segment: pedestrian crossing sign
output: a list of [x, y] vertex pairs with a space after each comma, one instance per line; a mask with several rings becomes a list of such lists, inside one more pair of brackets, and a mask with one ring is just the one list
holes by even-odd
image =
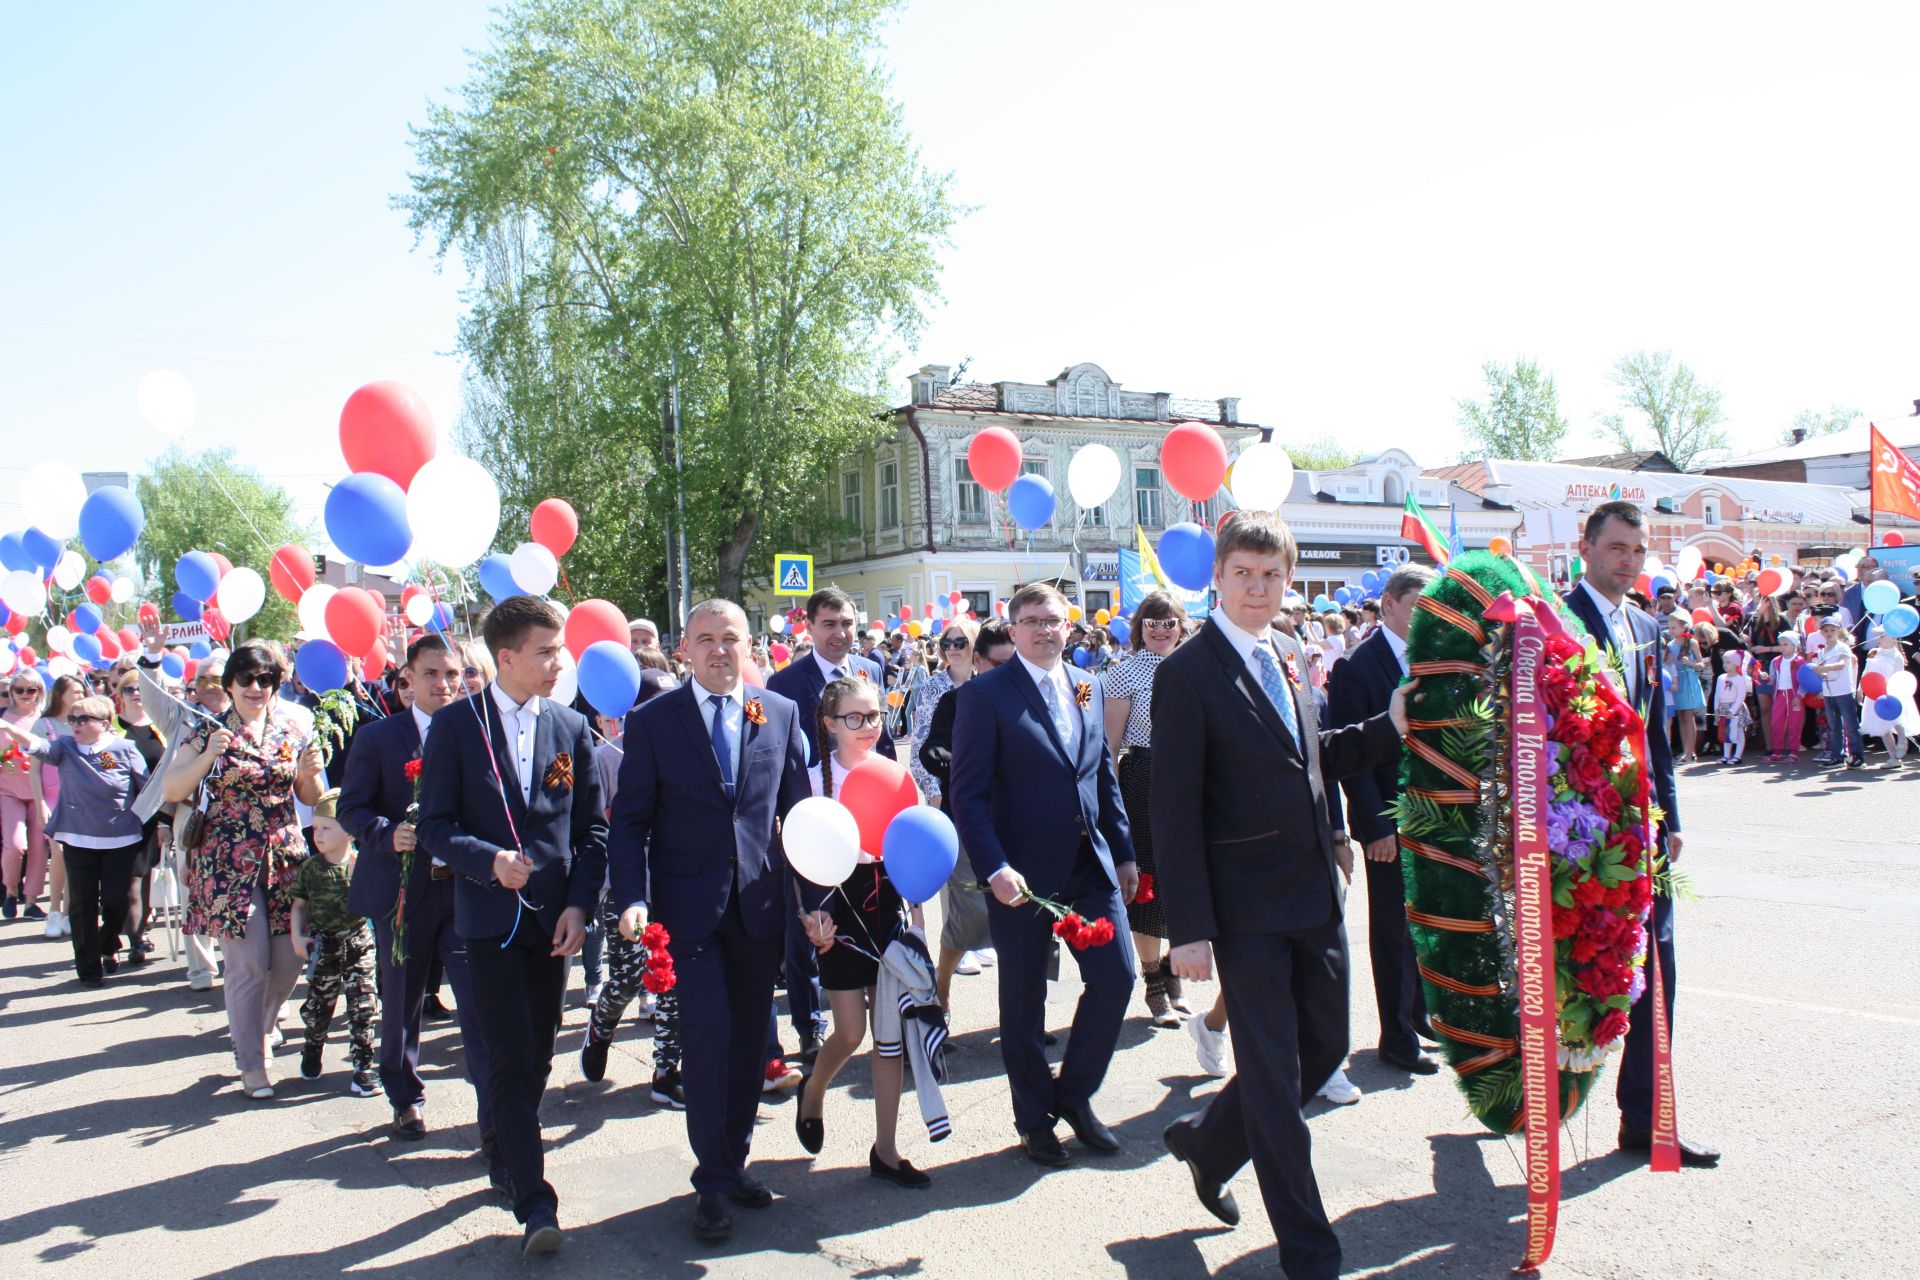
[[775, 564], [776, 594], [806, 596], [812, 594], [813, 556], [791, 553], [777, 553]]

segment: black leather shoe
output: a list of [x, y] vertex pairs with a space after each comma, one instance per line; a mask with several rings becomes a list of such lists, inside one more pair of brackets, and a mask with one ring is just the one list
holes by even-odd
[[1078, 1142], [1091, 1150], [1103, 1153], [1114, 1153], [1120, 1151], [1120, 1143], [1108, 1128], [1094, 1115], [1088, 1103], [1062, 1105], [1055, 1118], [1067, 1121]]
[[404, 1108], [396, 1108], [393, 1118], [392, 1127], [395, 1136], [405, 1141], [418, 1141], [425, 1138], [427, 1130], [424, 1120], [424, 1112], [419, 1102]]
[[1435, 1044], [1441, 1043], [1441, 1039], [1428, 1020], [1422, 1019], [1415, 1023], [1413, 1030], [1419, 1038]]
[[804, 1150], [813, 1155], [818, 1155], [824, 1146], [824, 1118], [805, 1118], [802, 1113], [811, 1079], [810, 1073], [803, 1080], [797, 1094], [795, 1105], [795, 1126], [797, 1139]]
[[801, 1036], [799, 1056], [802, 1062], [810, 1065], [816, 1061], [821, 1047], [821, 1039], [816, 1035], [809, 1034]]
[[1069, 1156], [1050, 1127], [1020, 1133], [1020, 1141], [1027, 1157], [1030, 1161], [1048, 1168], [1060, 1168], [1069, 1165]]
[[742, 1207], [758, 1209], [770, 1206], [774, 1200], [773, 1194], [767, 1186], [743, 1171], [739, 1176], [734, 1186], [729, 1189], [728, 1197], [733, 1203]]
[[579, 1058], [581, 1071], [584, 1078], [593, 1082], [603, 1081], [605, 1074], [611, 1041], [597, 1040], [590, 1031], [584, 1039]]
[[525, 1225], [523, 1244], [523, 1257], [530, 1257], [554, 1252], [562, 1245], [564, 1236], [557, 1224], [557, 1216], [552, 1208], [541, 1207], [532, 1211]]
[[1197, 1197], [1207, 1211], [1228, 1226], [1238, 1226], [1240, 1214], [1234, 1195], [1225, 1185], [1205, 1172], [1190, 1151], [1190, 1138], [1200, 1112], [1174, 1121], [1163, 1133], [1163, 1141], [1169, 1153], [1188, 1167]]
[[722, 1241], [730, 1236], [733, 1226], [733, 1222], [723, 1197], [718, 1193], [698, 1192], [693, 1220], [693, 1225], [696, 1236], [703, 1241]]
[[[1721, 1151], [1690, 1142], [1682, 1137], [1678, 1139], [1681, 1164], [1686, 1167], [1709, 1168], [1716, 1167], [1721, 1157]], [[1650, 1130], [1635, 1130], [1622, 1125], [1618, 1133], [1618, 1143], [1621, 1150], [1633, 1153], [1650, 1153], [1652, 1149], [1652, 1135]]]
[[437, 994], [428, 994], [423, 1003], [423, 1013], [428, 1017], [438, 1020], [443, 1020], [452, 1016], [452, 1011], [445, 1005]]
[[1436, 1074], [1440, 1068], [1438, 1060], [1417, 1049], [1411, 1057], [1388, 1053], [1383, 1050], [1379, 1054], [1380, 1059], [1388, 1065], [1413, 1074], [1426, 1075]]
[[870, 1175], [903, 1187], [913, 1189], [929, 1189], [932, 1181], [927, 1174], [917, 1169], [906, 1158], [901, 1157], [896, 1166], [888, 1166], [877, 1156], [877, 1150], [870, 1149]]

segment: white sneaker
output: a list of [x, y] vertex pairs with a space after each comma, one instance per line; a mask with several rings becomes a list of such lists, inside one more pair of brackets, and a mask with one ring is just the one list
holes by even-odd
[[276, 1049], [286, 1042], [284, 1034], [277, 1026], [270, 1030], [266, 1038], [269, 1049]]
[[214, 982], [213, 975], [206, 973], [196, 973], [189, 977], [188, 983], [190, 990], [205, 991], [212, 989]]
[[1194, 1042], [1200, 1067], [1205, 1074], [1214, 1078], [1225, 1078], [1230, 1074], [1227, 1065], [1229, 1048], [1227, 1032], [1209, 1029], [1203, 1016], [1190, 1018], [1185, 1024], [1189, 1034]]
[[640, 1020], [652, 1022], [656, 1019], [658, 1012], [657, 1002], [654, 996], [650, 993], [643, 992], [636, 1004], [636, 1017]]
[[993, 967], [997, 962], [997, 951], [992, 948], [979, 948], [972, 953], [973, 957], [977, 963], [983, 967]]
[[585, 1004], [590, 1007], [597, 1005], [602, 989], [601, 984], [595, 984], [587, 987], [584, 992]]
[[70, 928], [66, 914], [62, 912], [49, 910], [43, 929], [43, 936], [47, 938], [57, 938], [70, 934]]
[[1358, 1103], [1363, 1095], [1361, 1090], [1347, 1079], [1343, 1069], [1338, 1067], [1318, 1092], [1318, 1096], [1337, 1105], [1350, 1105]]
[[982, 970], [974, 952], [964, 952], [956, 966], [955, 973], [964, 976], [972, 976], [980, 974]]

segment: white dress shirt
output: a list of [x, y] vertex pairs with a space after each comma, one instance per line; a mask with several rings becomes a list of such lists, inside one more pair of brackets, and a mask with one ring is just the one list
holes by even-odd
[[524, 802], [529, 801], [533, 782], [533, 754], [541, 703], [539, 695], [533, 695], [523, 704], [516, 704], [496, 682], [488, 688], [501, 718], [506, 738], [513, 752], [515, 768]]
[[1064, 721], [1068, 729], [1063, 744], [1070, 758], [1077, 756], [1077, 741], [1080, 728], [1073, 684], [1067, 676], [1063, 664], [1049, 671], [1038, 666], [1021, 655], [1017, 655], [1022, 665], [1038, 687], [1042, 688], [1042, 699], [1046, 700], [1045, 686], [1051, 685], [1059, 706], [1065, 710]]
[[[422, 755], [426, 743], [431, 721], [430, 716], [420, 710], [417, 705], [410, 707], [410, 712], [413, 718], [420, 740]], [[446, 866], [441, 858], [436, 856], [431, 859], [433, 866]]]
[[1583, 577], [1580, 585], [1589, 595], [1609, 629], [1614, 649], [1620, 660], [1625, 682], [1623, 694], [1631, 704], [1636, 700], [1639, 692], [1637, 685], [1639, 665], [1636, 641], [1626, 611], [1625, 601], [1617, 605], [1608, 600]]
[[829, 682], [843, 676], [856, 676], [860, 673], [855, 667], [852, 660], [854, 655], [851, 651], [838, 667], [823, 658], [816, 650], [812, 656], [819, 668], [825, 681]]
[[[742, 712], [734, 718], [735, 738], [734, 745], [736, 756], [733, 776], [737, 784], [740, 778], [741, 754], [744, 750], [746, 735], [746, 722], [744, 716], [745, 686], [743, 681], [721, 696], [729, 698], [742, 708]], [[711, 701], [714, 693], [694, 680], [693, 686], [704, 727], [711, 742], [713, 728], [713, 719], [716, 709]]]
[[1386, 642], [1399, 666], [1403, 678], [1409, 673], [1409, 663], [1407, 655], [1407, 642], [1384, 625], [1381, 629], [1386, 638]]
[[1286, 665], [1283, 652], [1278, 645], [1271, 627], [1264, 628], [1257, 634], [1250, 633], [1239, 627], [1226, 616], [1223, 610], [1216, 609], [1208, 617], [1214, 621], [1242, 659], [1251, 679], [1253, 689], [1264, 690], [1262, 669], [1254, 652], [1257, 644], [1264, 642], [1271, 647], [1276, 665], [1285, 677]]

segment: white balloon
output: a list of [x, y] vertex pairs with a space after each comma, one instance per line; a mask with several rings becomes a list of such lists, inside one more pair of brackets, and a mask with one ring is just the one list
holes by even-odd
[[111, 583], [110, 598], [114, 603], [126, 603], [130, 601], [134, 592], [134, 584], [131, 578], [123, 575], [118, 577]]
[[197, 415], [197, 397], [190, 382], [177, 372], [162, 369], [153, 371], [144, 377], [138, 387], [136, 397], [141, 414], [150, 425], [166, 436], [183, 437], [192, 425]]
[[1681, 550], [1676, 558], [1675, 567], [1679, 581], [1683, 585], [1691, 583], [1698, 577], [1703, 566], [1703, 556], [1698, 547], [1686, 547]]
[[48, 629], [45, 640], [47, 649], [51, 652], [66, 652], [70, 651], [73, 638], [71, 631], [63, 625], [57, 625]]
[[1099, 506], [1110, 498], [1120, 484], [1122, 465], [1115, 451], [1103, 444], [1090, 443], [1077, 450], [1070, 461], [1068, 473], [1068, 490], [1076, 505], [1083, 509]]
[[255, 616], [265, 603], [266, 585], [258, 573], [251, 568], [238, 567], [229, 571], [219, 582], [218, 595], [220, 610], [229, 623], [243, 623]]
[[84, 559], [76, 552], [67, 549], [61, 555], [53, 570], [53, 576], [55, 583], [61, 590], [70, 591], [76, 588], [84, 576], [85, 566]]
[[577, 669], [570, 652], [562, 646], [558, 654], [561, 670], [550, 698], [556, 705], [569, 706], [574, 702], [578, 692]]
[[64, 676], [77, 676], [80, 672], [80, 667], [72, 660], [64, 656], [56, 655], [45, 662], [46, 673], [53, 679], [58, 679]]
[[1886, 682], [1888, 695], [1904, 699], [1914, 696], [1917, 687], [1920, 683], [1912, 672], [1903, 670], [1887, 676]]
[[784, 614], [775, 613], [769, 617], [767, 622], [768, 628], [773, 634], [784, 634], [787, 629], [787, 619]]
[[520, 589], [530, 595], [543, 596], [556, 584], [558, 576], [558, 563], [551, 551], [541, 544], [530, 542], [521, 544], [512, 554], [509, 563], [510, 575]]
[[433, 616], [435, 609], [435, 602], [429, 595], [423, 593], [414, 595], [407, 603], [404, 612], [409, 622], [416, 627], [424, 627]]
[[73, 468], [59, 462], [43, 462], [28, 468], [22, 485], [22, 500], [27, 526], [36, 527], [56, 540], [64, 541], [78, 534], [80, 510], [88, 496], [84, 482]]
[[1247, 511], [1277, 511], [1285, 502], [1292, 486], [1294, 468], [1289, 456], [1280, 446], [1267, 442], [1255, 442], [1245, 448], [1232, 465], [1229, 489], [1237, 505]]
[[793, 869], [813, 883], [829, 888], [843, 883], [854, 870], [859, 853], [859, 827], [854, 815], [839, 801], [823, 796], [805, 798], [796, 803], [781, 826], [787, 861]]
[[414, 555], [463, 569], [489, 552], [501, 518], [499, 492], [493, 477], [478, 462], [456, 455], [443, 455], [427, 461], [413, 477], [406, 496], [409, 526], [415, 531]]
[[14, 649], [0, 644], [0, 676], [10, 675], [18, 662]]
[[47, 601], [44, 583], [35, 573], [25, 570], [8, 571], [4, 577], [0, 577], [0, 601], [12, 612], [31, 618], [36, 617], [44, 611]]
[[297, 606], [297, 615], [301, 628], [315, 636], [326, 637], [328, 633], [325, 623], [326, 605], [336, 592], [336, 588], [323, 583], [318, 583], [304, 592]]

